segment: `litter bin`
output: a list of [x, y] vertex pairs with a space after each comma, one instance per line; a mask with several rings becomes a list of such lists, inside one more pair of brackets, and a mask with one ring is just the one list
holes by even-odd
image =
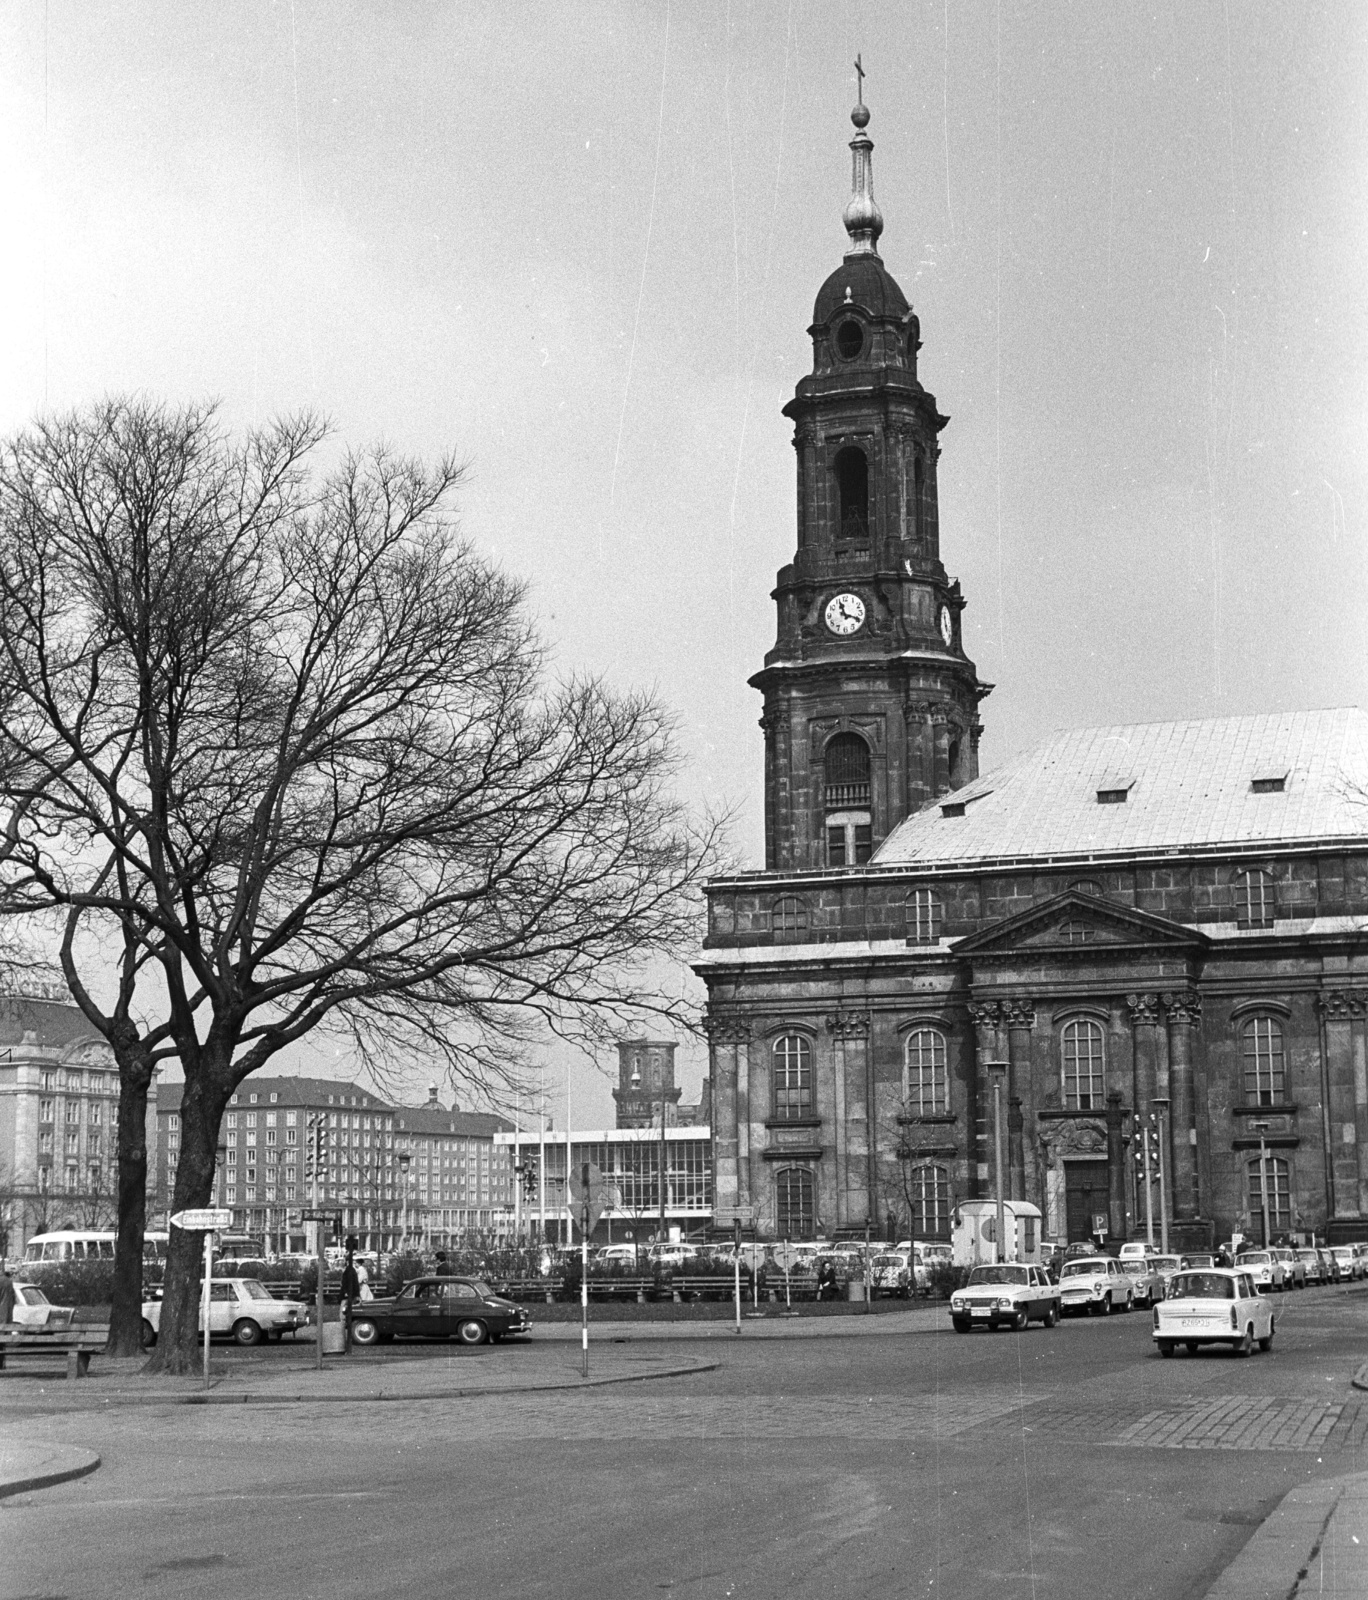
[[847, 1281], [847, 1297], [849, 1302], [863, 1302], [866, 1298], [866, 1288], [862, 1279], [853, 1277]]
[[343, 1324], [339, 1321], [325, 1321], [322, 1325], [322, 1349], [324, 1354], [342, 1354], [344, 1349], [344, 1331]]

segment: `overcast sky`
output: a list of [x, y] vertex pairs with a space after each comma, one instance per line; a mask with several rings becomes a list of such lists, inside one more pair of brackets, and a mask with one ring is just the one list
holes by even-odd
[[[966, 592], [965, 645], [996, 690], [984, 706], [986, 767], [1061, 726], [1368, 702], [1365, 465], [1368, 5], [1343, 3], [949, 3], [427, 4], [222, 0], [206, 5], [14, 0], [0, 11], [0, 184], [8, 248], [0, 256], [0, 430], [115, 389], [180, 399], [216, 394], [234, 427], [309, 403], [330, 414], [342, 440], [468, 458], [464, 529], [533, 585], [535, 607], [563, 665], [655, 687], [679, 711], [690, 795], [741, 807], [735, 843], [748, 865], [762, 862], [760, 698], [745, 683], [774, 637], [770, 585], [794, 546], [794, 470], [783, 404], [808, 366], [812, 299], [843, 253], [856, 50], [864, 54], [884, 259], [922, 318], [921, 376], [948, 415], [940, 473], [943, 558]], [[577, 1069], [577, 1122], [612, 1120], [605, 1082]], [[689, 1046], [685, 1087], [695, 1089], [704, 1054]]]

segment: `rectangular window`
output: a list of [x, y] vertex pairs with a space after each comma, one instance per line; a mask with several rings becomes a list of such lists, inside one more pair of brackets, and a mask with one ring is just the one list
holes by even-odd
[[236, 1128], [238, 1120], [238, 1114], [234, 1112], [229, 1112], [226, 1117], [226, 1126], [231, 1129]]
[[[1292, 1223], [1290, 1177], [1290, 1163], [1284, 1158], [1270, 1156], [1261, 1164], [1257, 1158], [1250, 1162], [1248, 1169], [1248, 1205], [1251, 1229], [1262, 1245], [1267, 1246], [1274, 1238], [1290, 1230]], [[1268, 1208], [1269, 1238], [1262, 1238], [1262, 1225], [1265, 1194]]]
[[1255, 1017], [1245, 1023], [1243, 1030], [1244, 1083], [1246, 1104], [1271, 1105], [1284, 1103], [1286, 1095], [1285, 1064], [1282, 1026], [1275, 1018]]
[[257, 1113], [249, 1111], [246, 1115], [246, 1126], [254, 1129], [257, 1125]]
[[96, 1127], [100, 1126], [102, 1122], [102, 1106], [97, 1102], [92, 1102], [89, 1106], [88, 1111], [87, 1120], [89, 1126]]
[[97, 1131], [90, 1131], [87, 1136], [87, 1156], [94, 1157], [101, 1155], [101, 1134]]
[[40, 1154], [51, 1154], [53, 1150], [53, 1133], [50, 1129], [40, 1130], [38, 1147]]
[[292, 1128], [296, 1126], [297, 1122], [297, 1111], [290, 1110], [285, 1113], [286, 1126]]
[[286, 1131], [286, 1141], [288, 1145], [296, 1145], [298, 1140], [298, 1129], [289, 1126]]
[[80, 1120], [80, 1102], [69, 1098], [65, 1103], [65, 1123], [70, 1124], [77, 1124]]
[[[277, 1123], [277, 1113], [273, 1112], [267, 1112], [265, 1120], [267, 1126], [271, 1128], [275, 1127]], [[276, 1098], [272, 1095], [272, 1099]]]
[[55, 1090], [56, 1086], [56, 1073], [52, 1070], [43, 1070], [40, 1075], [40, 1088], [46, 1092], [51, 1092]]
[[943, 917], [942, 906], [938, 896], [931, 889], [917, 889], [907, 902], [908, 942], [912, 944], [926, 945], [939, 943]]
[[65, 1152], [69, 1155], [75, 1155], [78, 1151], [78, 1141], [79, 1135], [75, 1132], [68, 1132], [65, 1136]]
[[40, 1100], [39, 1111], [39, 1122], [52, 1122], [54, 1118], [54, 1101], [50, 1099]]

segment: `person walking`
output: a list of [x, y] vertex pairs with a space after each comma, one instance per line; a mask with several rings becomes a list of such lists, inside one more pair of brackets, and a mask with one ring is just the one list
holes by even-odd
[[16, 1300], [14, 1281], [0, 1262], [0, 1325], [9, 1324], [13, 1319], [13, 1312]]
[[350, 1304], [360, 1296], [360, 1282], [354, 1258], [357, 1240], [350, 1236], [347, 1240], [345, 1263], [341, 1279], [340, 1289], [341, 1303], [340, 1311], [343, 1326], [344, 1350], [349, 1352], [351, 1340], [350, 1319]]

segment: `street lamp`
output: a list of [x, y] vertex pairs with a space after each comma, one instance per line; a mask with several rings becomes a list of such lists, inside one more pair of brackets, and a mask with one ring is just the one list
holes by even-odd
[[408, 1152], [401, 1152], [396, 1155], [396, 1162], [400, 1171], [401, 1194], [401, 1230], [400, 1253], [404, 1253], [407, 1248], [408, 1216], [408, 1185], [411, 1156]]
[[995, 1161], [996, 1232], [995, 1237], [995, 1262], [1005, 1261], [1005, 1212], [1003, 1174], [1004, 1158], [1001, 1104], [1009, 1063], [998, 1061], [989, 1061], [985, 1064], [993, 1092]]
[[1161, 1229], [1161, 1249], [1166, 1256], [1169, 1251], [1169, 1214], [1166, 1179], [1167, 1117], [1170, 1101], [1168, 1097], [1153, 1097], [1151, 1103], [1155, 1109], [1158, 1137], [1158, 1173]]
[[1267, 1134], [1272, 1123], [1262, 1122], [1251, 1122], [1250, 1126], [1259, 1137], [1259, 1208], [1264, 1214], [1264, 1251], [1269, 1247], [1269, 1144], [1267, 1144]]

